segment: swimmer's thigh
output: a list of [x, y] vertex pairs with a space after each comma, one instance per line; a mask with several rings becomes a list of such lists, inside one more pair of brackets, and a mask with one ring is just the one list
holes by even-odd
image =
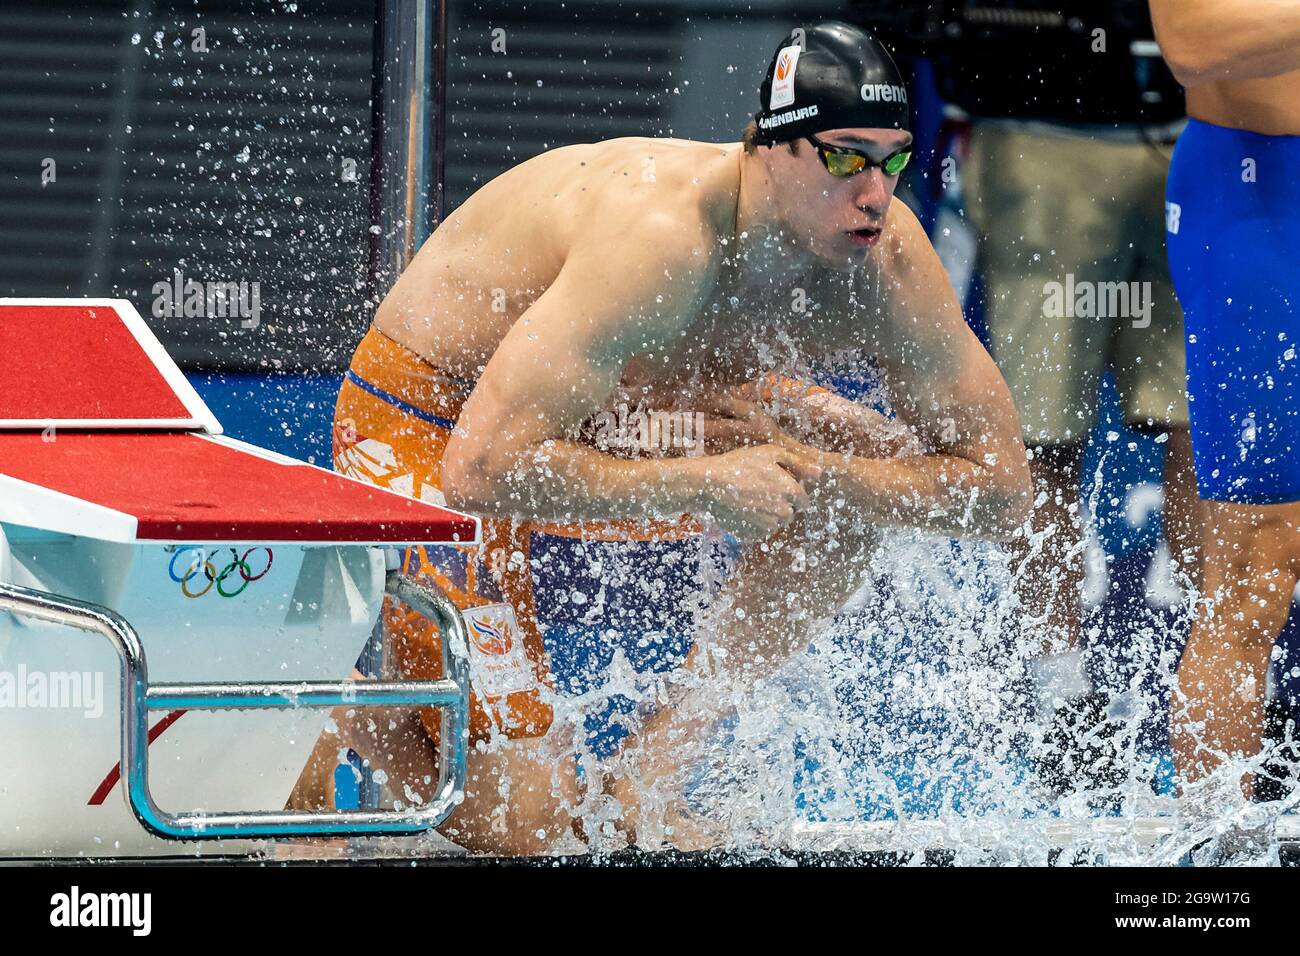
[[474, 853], [519, 856], [538, 855], [570, 830], [579, 795], [575, 760], [558, 756], [543, 738], [499, 741], [485, 749], [471, 748], [467, 756], [465, 800], [439, 829], [439, 833]]
[[[1192, 120], [1178, 144], [1169, 176], [1169, 264], [1185, 314], [1188, 388], [1194, 458], [1199, 494], [1206, 500], [1272, 506], [1300, 501], [1300, 321], [1295, 307], [1300, 298], [1300, 273], [1295, 269], [1294, 250], [1300, 246], [1296, 196], [1300, 194], [1300, 139], [1249, 134]], [[1258, 161], [1259, 179], [1242, 175], [1244, 154]]]

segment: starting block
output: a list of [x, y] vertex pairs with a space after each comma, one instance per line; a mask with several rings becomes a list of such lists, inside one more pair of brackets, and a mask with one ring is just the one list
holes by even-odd
[[[229, 438], [130, 303], [123, 300], [0, 300], [0, 733], [5, 741], [0, 783], [0, 856], [103, 855], [176, 852], [176, 842], [275, 837], [420, 833], [441, 824], [462, 796], [468, 731], [468, 646], [464, 619], [444, 593], [400, 575], [396, 549], [409, 545], [454, 546], [480, 543], [477, 518], [412, 499]], [[439, 778], [425, 801], [401, 810], [281, 811], [326, 721], [328, 707], [343, 705], [441, 708]], [[444, 678], [435, 682], [347, 680], [380, 619], [384, 598], [399, 600], [437, 623], [443, 642]]]

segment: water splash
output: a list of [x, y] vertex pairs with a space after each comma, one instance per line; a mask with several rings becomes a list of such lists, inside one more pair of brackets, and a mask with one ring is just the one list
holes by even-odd
[[[1048, 728], [1036, 715], [1025, 667], [1040, 648], [1039, 624], [1016, 601], [1014, 583], [1022, 564], [993, 544], [951, 541], [907, 530], [886, 533], [871, 559], [871, 578], [842, 613], [813, 627], [808, 651], [793, 656], [774, 677], [750, 684], [715, 677], [656, 675], [653, 688], [629, 666], [615, 667], [608, 682], [573, 703], [579, 710], [618, 693], [698, 712], [710, 729], [676, 749], [680, 771], [645, 783], [634, 749], [604, 767], [632, 778], [640, 804], [639, 846], [709, 846], [762, 854], [793, 846], [857, 850], [887, 848], [918, 854], [940, 846], [958, 863], [1171, 865], [1212, 840], [1240, 848], [1244, 834], [1264, 832], [1264, 845], [1245, 858], [1276, 863], [1277, 845], [1270, 826], [1297, 798], [1269, 804], [1246, 804], [1234, 782], [1245, 772], [1260, 772], [1289, 740], [1252, 759], [1228, 761], [1215, 777], [1188, 788], [1183, 800], [1174, 801], [1163, 736], [1180, 638], [1188, 626], [1196, 597], [1188, 591], [1173, 612], [1134, 629], [1124, 653], [1097, 656], [1094, 680], [1111, 693], [1105, 722], [1121, 771], [1107, 787], [1058, 797], [1047, 792], [1034, 771], [1034, 750]], [[574, 809], [588, 832], [614, 837], [616, 808], [604, 797]], [[592, 844], [597, 851], [620, 846], [609, 839]]]

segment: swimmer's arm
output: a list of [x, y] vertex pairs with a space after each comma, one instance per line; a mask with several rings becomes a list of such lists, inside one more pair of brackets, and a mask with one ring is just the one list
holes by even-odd
[[912, 449], [913, 442], [906, 431], [874, 409], [846, 398], [820, 386], [788, 379], [781, 379], [777, 382], [766, 381], [745, 388], [753, 394], [760, 392], [771, 408], [774, 420], [785, 431], [770, 440], [780, 444], [789, 438], [817, 449], [873, 458], [892, 457]]
[[710, 237], [684, 238], [680, 222], [644, 216], [621, 236], [600, 236], [573, 250], [554, 282], [516, 322], [497, 349], [464, 407], [443, 459], [443, 485], [449, 504], [470, 511], [558, 520], [678, 516], [696, 505], [699, 482], [695, 460], [623, 460], [562, 437], [578, 435], [582, 422], [604, 407], [631, 355], [670, 348], [697, 311], [699, 297], [714, 277]]
[[1166, 61], [1177, 79], [1185, 86], [1221, 80], [1263, 78], [1300, 70], [1300, 0], [1151, 0], [1150, 7], [1157, 38]]
[[829, 476], [838, 479], [850, 504], [881, 524], [916, 526], [951, 536], [1010, 537], [1028, 516], [1031, 488], [1017, 413], [1001, 374], [964, 321], [949, 280], [920, 224], [901, 202], [890, 212], [891, 226], [884, 239], [881, 268], [858, 293], [859, 313], [854, 322], [860, 345], [867, 345], [879, 358], [898, 418], [911, 427], [933, 453], [899, 458], [873, 458], [827, 455], [820, 459]]

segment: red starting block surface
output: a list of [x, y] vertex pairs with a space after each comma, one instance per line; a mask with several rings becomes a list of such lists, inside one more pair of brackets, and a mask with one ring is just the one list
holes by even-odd
[[35, 427], [202, 429], [210, 433], [220, 433], [220, 426], [139, 315], [125, 302], [78, 302], [74, 300], [0, 300], [0, 428]]
[[124, 301], [0, 300], [0, 522], [120, 542], [196, 543], [221, 542], [326, 544], [441, 544], [478, 542], [478, 519], [407, 497], [231, 439], [217, 437], [221, 427], [131, 305]]

